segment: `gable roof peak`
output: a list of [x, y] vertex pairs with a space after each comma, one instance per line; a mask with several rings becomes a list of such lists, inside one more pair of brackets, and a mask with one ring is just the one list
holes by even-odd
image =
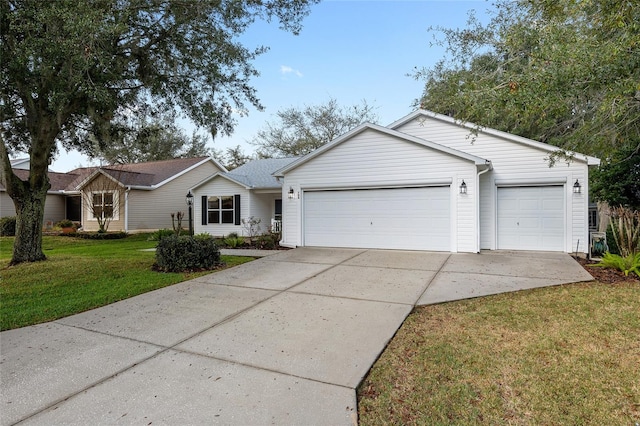
[[[462, 121], [450, 116], [423, 109], [417, 109], [404, 117], [390, 124], [388, 127], [395, 130], [407, 123], [421, 117], [430, 118], [468, 129], [470, 131], [481, 133], [494, 136], [516, 143], [532, 147], [549, 152], [556, 152], [561, 150], [559, 147], [503, 131], [480, 125], [470, 122]], [[573, 152], [575, 158], [585, 162], [589, 165], [600, 165], [600, 159], [577, 152]]]

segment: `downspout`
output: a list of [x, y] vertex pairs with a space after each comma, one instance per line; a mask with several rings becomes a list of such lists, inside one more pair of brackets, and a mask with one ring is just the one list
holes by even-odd
[[476, 182], [476, 214], [477, 236], [477, 253], [480, 253], [481, 240], [480, 231], [481, 228], [480, 223], [480, 175], [481, 175], [492, 170], [492, 164], [488, 159], [485, 164], [490, 166], [485, 169], [478, 172]]
[[127, 186], [125, 189], [125, 198], [124, 225], [124, 229], [125, 233], [128, 233], [128, 216], [129, 210], [128, 206], [129, 198], [129, 193], [131, 190], [131, 186]]

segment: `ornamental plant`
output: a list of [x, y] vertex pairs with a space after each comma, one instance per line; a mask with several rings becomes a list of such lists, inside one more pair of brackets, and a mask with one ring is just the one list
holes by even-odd
[[634, 254], [630, 254], [625, 257], [607, 252], [599, 263], [592, 265], [594, 266], [618, 269], [619, 270], [624, 272], [625, 276], [628, 276], [631, 271], [640, 277], [640, 252]]
[[640, 251], [640, 211], [621, 206], [609, 208], [610, 212], [612, 235], [622, 257], [627, 257], [636, 254]]

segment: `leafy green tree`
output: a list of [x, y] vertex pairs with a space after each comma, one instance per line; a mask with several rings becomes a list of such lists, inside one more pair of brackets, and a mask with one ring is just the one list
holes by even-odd
[[224, 154], [220, 154], [218, 158], [220, 159], [228, 170], [232, 170], [236, 168], [241, 166], [254, 158], [254, 156], [246, 154], [243, 150], [240, 145], [233, 147], [229, 147], [225, 150]]
[[99, 158], [110, 164], [122, 164], [164, 160], [175, 158], [197, 157], [210, 155], [211, 151], [207, 147], [207, 138], [194, 132], [190, 138], [176, 123], [172, 114], [149, 114], [143, 111], [137, 111], [128, 117], [124, 117], [121, 122], [113, 122], [110, 127], [110, 144], [101, 146], [101, 144], [96, 143], [90, 155], [93, 158]]
[[607, 202], [611, 206], [624, 206], [634, 210], [640, 210], [640, 150], [636, 149], [632, 150], [619, 150], [612, 159], [610, 158], [603, 161], [599, 169], [593, 171], [591, 175], [591, 187], [590, 192], [598, 200]]
[[[60, 145], [85, 151], [91, 149], [88, 134], [93, 134], [101, 146], [110, 145], [111, 123], [141, 105], [152, 105], [161, 111], [180, 110], [198, 126], [210, 129], [214, 133], [230, 134], [235, 124], [231, 114], [234, 109], [246, 109], [245, 102], [261, 110], [255, 90], [250, 84], [250, 78], [258, 74], [251, 62], [267, 48], [247, 49], [237, 39], [255, 19], [279, 20], [281, 28], [297, 34], [301, 28], [301, 21], [316, 0], [299, 0], [288, 2], [280, 0], [245, 1], [225, 0], [94, 0], [82, 1], [0, 0], [0, 136], [0, 177], [16, 207], [17, 225], [12, 264], [45, 259], [42, 249], [42, 229], [44, 200], [50, 185], [47, 174], [48, 163]], [[28, 180], [23, 182], [10, 170], [9, 153], [16, 151], [29, 152], [31, 168]]]
[[620, 149], [636, 149], [640, 144], [640, 9], [635, 2], [624, 0], [600, 0], [588, 1], [566, 0], [533, 2], [522, 0], [514, 1], [500, 0], [496, 5], [496, 13], [488, 25], [482, 25], [472, 14], [465, 29], [435, 29], [444, 36], [436, 41], [447, 48], [447, 56], [430, 69], [417, 71], [414, 77], [425, 80], [425, 90], [419, 102], [421, 107], [452, 116], [459, 120], [499, 129], [561, 147], [567, 155], [577, 151], [606, 158]]
[[277, 123], [267, 123], [265, 128], [259, 131], [250, 143], [258, 147], [257, 156], [264, 158], [298, 156], [305, 155], [364, 122], [377, 122], [378, 118], [374, 111], [375, 108], [364, 101], [360, 104], [345, 108], [340, 106], [336, 100], [331, 98], [327, 103], [316, 105], [307, 105], [302, 108], [290, 107], [277, 112]]

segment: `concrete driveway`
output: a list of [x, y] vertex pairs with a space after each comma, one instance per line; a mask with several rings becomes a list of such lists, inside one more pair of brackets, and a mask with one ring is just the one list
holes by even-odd
[[480, 254], [461, 254], [345, 249], [302, 248], [286, 251], [223, 271], [49, 323], [0, 333], [1, 424], [226, 424], [351, 424], [358, 421], [355, 389], [414, 306], [592, 279], [569, 255], [556, 253], [488, 252]]

